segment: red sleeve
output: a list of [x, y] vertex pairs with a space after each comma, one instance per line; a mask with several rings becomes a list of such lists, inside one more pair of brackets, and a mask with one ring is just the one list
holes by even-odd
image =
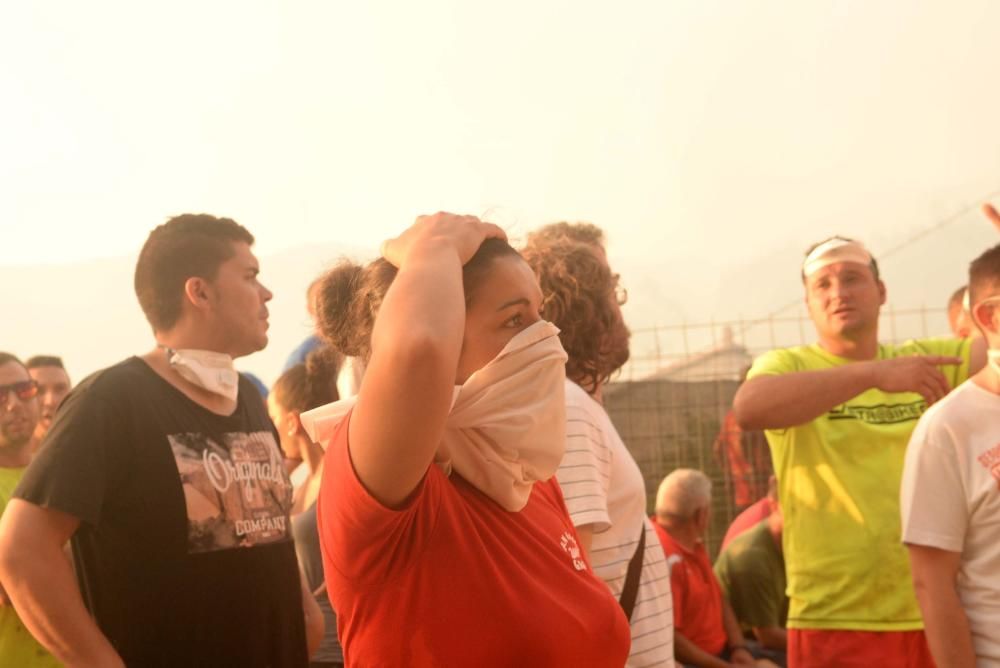
[[373, 498], [358, 478], [352, 464], [348, 439], [349, 416], [341, 422], [325, 454], [323, 478], [318, 501], [318, 525], [325, 562], [334, 568], [344, 577], [357, 582], [382, 582], [401, 575], [416, 561], [433, 534], [439, 506], [446, 482], [443, 472], [435, 465], [431, 465], [423, 480], [401, 509], [389, 509]]

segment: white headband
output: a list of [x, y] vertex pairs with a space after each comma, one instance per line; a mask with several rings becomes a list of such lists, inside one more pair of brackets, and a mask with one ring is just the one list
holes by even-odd
[[802, 266], [803, 276], [808, 277], [825, 267], [840, 262], [851, 262], [870, 266], [873, 260], [871, 254], [858, 242], [837, 238], [833, 238], [817, 246], [805, 259]]

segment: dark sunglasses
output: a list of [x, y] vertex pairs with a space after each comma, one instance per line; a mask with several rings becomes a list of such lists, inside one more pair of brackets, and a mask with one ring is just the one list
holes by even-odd
[[11, 391], [22, 401], [27, 401], [37, 396], [39, 389], [38, 384], [33, 380], [27, 380], [4, 385], [0, 385], [0, 407], [7, 404]]

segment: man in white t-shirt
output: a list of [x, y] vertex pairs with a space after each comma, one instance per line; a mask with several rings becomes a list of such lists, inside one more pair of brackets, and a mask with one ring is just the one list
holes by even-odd
[[600, 402], [602, 386], [629, 358], [629, 334], [620, 309], [626, 296], [608, 265], [600, 229], [593, 225], [561, 223], [545, 227], [529, 236], [528, 246], [521, 253], [537, 275], [544, 295], [544, 317], [560, 328], [560, 339], [567, 353], [566, 374], [567, 435], [566, 452], [557, 474], [571, 518], [596, 574], [605, 581], [630, 618], [632, 644], [627, 666], [674, 666], [673, 615], [669, 569], [655, 531], [646, 516], [646, 497], [643, 476]]
[[913, 577], [931, 651], [938, 667], [1000, 666], [1000, 244], [981, 255], [970, 266], [969, 293], [972, 319], [989, 345], [989, 364], [924, 414], [914, 432], [907, 451], [901, 489], [902, 535], [909, 551]]

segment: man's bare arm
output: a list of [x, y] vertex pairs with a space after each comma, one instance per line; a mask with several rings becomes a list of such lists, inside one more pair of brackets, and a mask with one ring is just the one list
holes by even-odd
[[974, 668], [976, 661], [968, 619], [959, 599], [955, 584], [961, 558], [960, 553], [907, 543], [916, 593], [923, 615], [926, 635], [931, 652], [937, 665], [952, 668]]
[[314, 595], [310, 590], [303, 575], [300, 571], [300, 583], [303, 606], [308, 656], [311, 658], [321, 644], [325, 631], [325, 619]]
[[79, 526], [79, 520], [71, 515], [37, 506], [19, 499], [12, 499], [6, 508], [0, 521], [0, 578], [22, 621], [35, 638], [57, 658], [68, 666], [123, 668], [124, 663], [108, 640], [101, 632], [85, 607], [63, 547]]
[[781, 429], [807, 423], [868, 389], [877, 388], [887, 392], [915, 392], [921, 394], [931, 405], [950, 391], [950, 386], [937, 365], [956, 365], [962, 363], [962, 358], [943, 356], [908, 356], [885, 360], [856, 362], [829, 369], [758, 376], [744, 383], [739, 389], [734, 399], [733, 408], [738, 423], [742, 429]]
[[741, 627], [729, 600], [723, 595], [722, 600], [723, 624], [727, 639], [727, 645], [730, 649], [730, 653], [731, 663], [736, 665], [749, 664], [753, 664], [753, 658], [746, 646]]
[[827, 370], [794, 372], [780, 375], [759, 376], [745, 382], [736, 393], [733, 404], [734, 415], [742, 429], [780, 429], [807, 423], [864, 391], [872, 386], [870, 371], [863, 362]]

